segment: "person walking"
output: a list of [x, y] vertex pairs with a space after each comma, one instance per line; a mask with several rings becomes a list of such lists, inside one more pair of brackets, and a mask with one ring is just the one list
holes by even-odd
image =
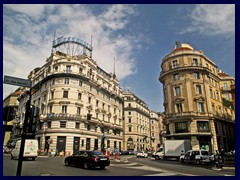
[[114, 159], [117, 160], [118, 158], [118, 148], [116, 146], [114, 149]]

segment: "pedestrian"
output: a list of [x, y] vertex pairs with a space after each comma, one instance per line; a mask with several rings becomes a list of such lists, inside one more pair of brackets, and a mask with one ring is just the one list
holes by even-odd
[[49, 157], [51, 157], [51, 153], [52, 151], [53, 150], [49, 149], [48, 154]]
[[118, 158], [118, 149], [115, 145], [114, 152], [114, 159], [117, 160]]
[[107, 149], [107, 155], [109, 159], [110, 157], [110, 150], [111, 152], [109, 145]]
[[58, 154], [58, 149], [56, 149], [54, 157], [55, 155], [55, 158]]

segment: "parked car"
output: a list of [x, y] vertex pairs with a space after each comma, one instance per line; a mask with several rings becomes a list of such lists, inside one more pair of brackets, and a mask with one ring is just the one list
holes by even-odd
[[132, 150], [129, 150], [128, 153], [129, 155], [133, 155], [137, 153]]
[[129, 152], [125, 150], [122, 151], [118, 154], [123, 155], [129, 155]]
[[138, 151], [136, 155], [136, 157], [147, 158], [148, 156], [148, 154], [146, 152], [142, 151]]
[[81, 150], [83, 151], [78, 151], [70, 156], [66, 157], [65, 160], [65, 165], [67, 166], [74, 165], [78, 165], [82, 166], [86, 169], [88, 169], [92, 167], [100, 167], [100, 169], [105, 169], [105, 167], [110, 165], [110, 161], [107, 155], [102, 154], [101, 152], [95, 151]]
[[181, 163], [194, 163], [199, 164], [203, 163], [208, 164], [210, 163], [210, 156], [208, 151], [204, 150], [190, 150], [186, 152], [186, 154], [181, 155], [179, 159]]

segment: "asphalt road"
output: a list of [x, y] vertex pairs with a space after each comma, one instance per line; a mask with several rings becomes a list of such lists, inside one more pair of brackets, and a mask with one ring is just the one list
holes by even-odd
[[[209, 167], [190, 165], [184, 165], [179, 162], [173, 161], [151, 160], [151, 158], [137, 158], [134, 156], [120, 156], [121, 161], [111, 160], [111, 165], [104, 170], [96, 169], [84, 169], [80, 167], [66, 167], [64, 164], [64, 157], [39, 157], [34, 161], [29, 160], [23, 161], [23, 165], [22, 169], [21, 176], [197, 176], [234, 176], [236, 171], [232, 170], [227, 171], [222, 169], [221, 171], [215, 170]], [[11, 160], [9, 155], [5, 154], [3, 158], [3, 176], [16, 176], [16, 172], [18, 163], [18, 160]]]

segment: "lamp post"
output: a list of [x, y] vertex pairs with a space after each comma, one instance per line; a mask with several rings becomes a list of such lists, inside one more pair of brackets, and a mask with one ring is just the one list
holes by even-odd
[[[106, 136], [106, 132], [103, 132], [103, 134], [101, 140], [101, 152], [105, 154], [106, 153], [105, 150], [105, 142]], [[103, 129], [103, 131], [104, 131], [104, 130]]]

